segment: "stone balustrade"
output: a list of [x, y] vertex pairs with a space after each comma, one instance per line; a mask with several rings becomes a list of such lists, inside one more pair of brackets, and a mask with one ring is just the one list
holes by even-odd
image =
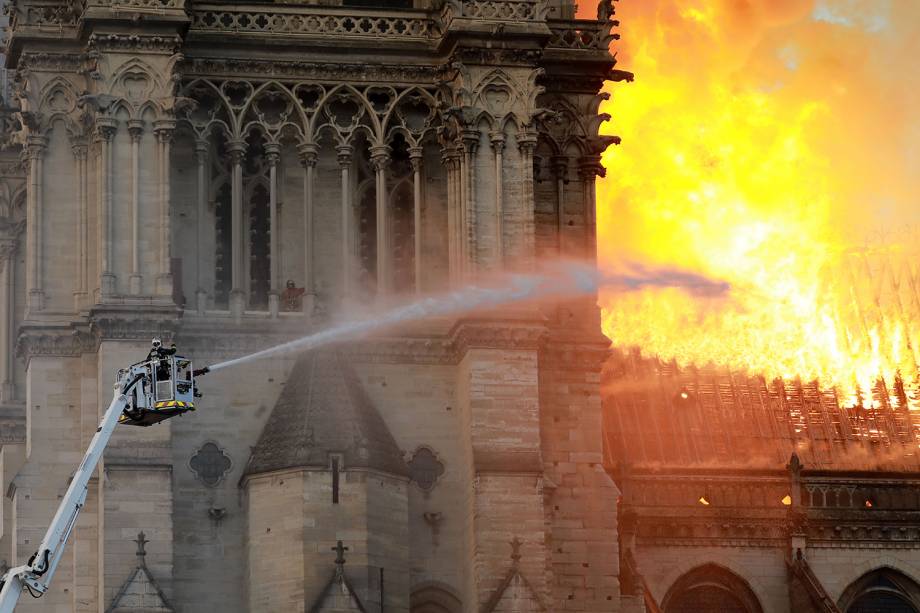
[[99, 7], [114, 10], [130, 9], [131, 10], [150, 10], [185, 9], [185, 0], [87, 0], [87, 7]]
[[7, 31], [12, 32], [24, 27], [31, 28], [50, 28], [59, 29], [64, 26], [75, 26], [82, 13], [83, 6], [81, 2], [62, 2], [58, 0], [32, 0], [13, 3], [9, 6], [10, 19]]
[[457, 0], [446, 3], [445, 8], [445, 14], [451, 18], [460, 17], [480, 20], [503, 21], [536, 21], [544, 19], [546, 10], [545, 3], [538, 0]]
[[610, 42], [617, 36], [610, 33], [611, 24], [594, 20], [552, 20], [548, 22], [552, 34], [548, 44], [548, 48], [561, 49], [586, 50], [608, 50]]
[[[440, 36], [440, 29], [436, 21], [423, 11], [378, 11], [372, 15], [357, 15], [354, 10], [317, 7], [271, 7], [271, 11], [263, 5], [249, 5], [229, 6], [225, 4], [196, 4], [192, 14], [192, 31], [224, 33], [232, 32], [243, 33], [308, 35], [341, 38], [369, 38], [392, 37], [409, 41], [429, 40]], [[178, 0], [152, 0], [157, 1], [182, 1]]]
[[[513, 23], [546, 21], [546, 3], [539, 0], [455, 0], [445, 4], [441, 13], [421, 10], [356, 10], [352, 8], [332, 7], [252, 4], [196, 3], [188, 6], [192, 31], [207, 33], [241, 33], [298, 35], [316, 37], [369, 39], [378, 38], [419, 42], [440, 38], [456, 18]], [[186, 0], [84, 0], [63, 3], [59, 0], [21, 0], [11, 6], [10, 30], [15, 31], [24, 26], [57, 28], [76, 25], [87, 10], [180, 11], [186, 10]], [[555, 20], [547, 20], [551, 33], [549, 48], [573, 50], [605, 50], [616, 36], [610, 33], [615, 23], [592, 20]]]

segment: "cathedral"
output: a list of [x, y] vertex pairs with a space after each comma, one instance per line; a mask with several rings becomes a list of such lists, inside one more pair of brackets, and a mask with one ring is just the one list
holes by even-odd
[[[632, 78], [616, 68], [610, 45], [619, 36], [611, 0], [579, 7], [571, 0], [303, 0], [287, 3], [180, 0], [8, 0], [0, 157], [0, 559], [6, 568], [22, 563], [34, 552], [107, 406], [118, 369], [143, 359], [154, 336], [175, 344], [201, 367], [317, 332], [348, 318], [559, 258], [595, 258], [595, 185], [602, 153], [619, 139], [599, 134], [604, 83]], [[119, 427], [106, 451], [50, 591], [37, 601], [24, 594], [17, 609], [25, 612], [428, 613], [736, 611], [742, 613], [920, 611], [920, 510], [916, 426], [898, 407], [852, 420], [818, 390], [777, 387], [716, 372], [688, 372], [611, 351], [593, 298], [435, 318], [302, 354], [282, 355], [202, 377], [197, 411], [149, 428]]]

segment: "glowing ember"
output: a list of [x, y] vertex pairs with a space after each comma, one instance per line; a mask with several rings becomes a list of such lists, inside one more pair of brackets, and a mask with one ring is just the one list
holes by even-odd
[[[800, 378], [835, 386], [848, 404], [872, 405], [872, 392], [885, 394], [893, 405], [920, 409], [917, 386], [920, 340], [920, 273], [916, 232], [901, 232], [920, 219], [917, 137], [920, 126], [920, 78], [907, 61], [920, 51], [920, 3], [856, 1], [752, 0], [743, 3], [712, 0], [623, 0], [617, 7], [623, 41], [616, 43], [620, 67], [636, 74], [635, 83], [610, 86], [616, 97], [601, 109], [614, 117], [603, 129], [621, 136], [624, 143], [604, 154], [607, 177], [598, 183], [599, 256], [602, 264], [614, 269], [623, 261], [679, 266], [731, 282], [730, 299], [715, 301], [668, 289], [602, 298], [605, 332], [616, 344], [683, 364], [715, 364], [773, 377]], [[872, 390], [880, 376], [889, 382], [885, 391]], [[891, 233], [869, 238], [879, 227]]]
[[701, 496], [699, 499], [699, 503], [704, 506], [710, 506], [710, 502], [708, 500], [705, 496]]
[[790, 495], [786, 495], [781, 501], [783, 505], [787, 506], [791, 506], [792, 504], [792, 499]]

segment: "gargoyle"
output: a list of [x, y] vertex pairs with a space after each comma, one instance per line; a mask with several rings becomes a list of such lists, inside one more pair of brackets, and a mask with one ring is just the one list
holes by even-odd
[[89, 94], [85, 93], [77, 99], [77, 106], [80, 108], [88, 108], [95, 112], [102, 113], [107, 111], [117, 99], [113, 96], [105, 94]]
[[193, 112], [198, 108], [199, 104], [196, 100], [188, 97], [176, 96], [171, 96], [160, 99], [162, 106], [166, 112], [171, 112], [176, 116]]

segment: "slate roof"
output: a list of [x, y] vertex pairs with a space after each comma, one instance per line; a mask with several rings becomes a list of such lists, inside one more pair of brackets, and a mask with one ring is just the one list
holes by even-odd
[[343, 455], [343, 469], [358, 467], [374, 469], [402, 476], [408, 476], [408, 468], [393, 437], [352, 368], [336, 350], [307, 352], [298, 359], [253, 451], [245, 474], [250, 475], [290, 468], [328, 468], [330, 452]]

